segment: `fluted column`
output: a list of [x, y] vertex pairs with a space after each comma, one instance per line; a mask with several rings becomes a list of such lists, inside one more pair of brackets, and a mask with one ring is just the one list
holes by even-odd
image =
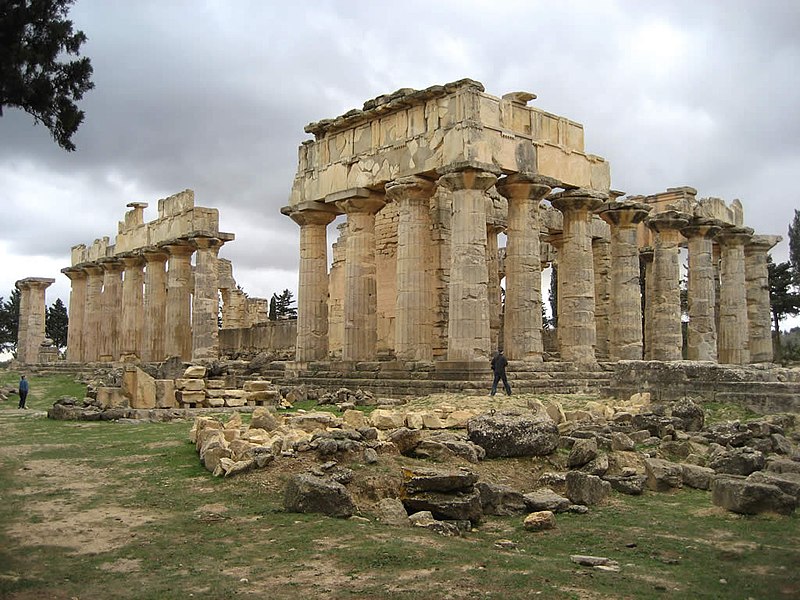
[[224, 242], [218, 238], [206, 237], [197, 237], [192, 240], [196, 253], [194, 277], [194, 289], [192, 301], [192, 361], [211, 361], [219, 358], [219, 341], [218, 337], [219, 321], [219, 286], [218, 253]]
[[144, 279], [144, 312], [142, 332], [142, 362], [148, 362], [162, 361], [165, 357], [165, 336], [166, 322], [167, 284], [166, 263], [169, 257], [168, 253], [160, 249], [150, 248], [143, 251], [143, 256], [146, 262], [146, 267]]
[[768, 274], [768, 256], [769, 250], [782, 240], [781, 236], [755, 235], [745, 246], [745, 270], [747, 305], [750, 363], [773, 362], [773, 352], [771, 328], [771, 316]]
[[502, 329], [503, 312], [502, 295], [500, 282], [502, 278], [500, 271], [501, 267], [498, 236], [503, 230], [491, 221], [487, 226], [487, 248], [488, 294], [490, 337], [490, 348], [494, 349], [502, 346], [500, 342], [500, 333]]
[[610, 314], [609, 357], [613, 360], [641, 360], [643, 356], [642, 299], [640, 280], [640, 259], [637, 241], [638, 224], [644, 220], [652, 208], [640, 202], [616, 202], [604, 204], [598, 212], [599, 216], [610, 225], [611, 233], [611, 273], [612, 289], [610, 300]]
[[688, 225], [689, 215], [671, 209], [646, 218], [646, 225], [655, 232], [652, 289], [652, 311], [647, 311], [652, 319], [652, 352], [650, 356], [653, 360], [667, 361], [682, 360], [682, 338], [680, 296], [680, 244], [683, 238], [680, 230]]
[[67, 352], [67, 361], [79, 363], [84, 361], [84, 340], [87, 296], [87, 275], [85, 271], [76, 267], [70, 267], [61, 270], [72, 282], [69, 302]]
[[584, 188], [562, 192], [551, 197], [551, 204], [563, 214], [563, 246], [559, 256], [559, 323], [562, 359], [579, 364], [592, 365], [596, 363], [595, 352], [596, 341], [594, 271], [591, 241], [591, 220], [593, 211], [602, 205], [607, 195]]
[[553, 179], [538, 176], [517, 173], [506, 177], [497, 184], [497, 191], [508, 199], [507, 238], [505, 263], [506, 279], [506, 288], [504, 322], [504, 344], [505, 354], [509, 359], [533, 362], [542, 362], [541, 268], [539, 206], [543, 197], [551, 192]]
[[100, 332], [102, 320], [102, 303], [103, 269], [97, 264], [81, 265], [87, 274], [87, 284], [85, 318], [85, 330], [83, 349], [83, 362], [95, 362], [99, 360], [100, 354]]
[[145, 262], [141, 255], [135, 256], [125, 256], [120, 259], [124, 269], [122, 287], [122, 302], [120, 336], [120, 359], [135, 361], [142, 358], [142, 327], [144, 318], [143, 289], [143, 270]]
[[721, 248], [720, 283], [720, 307], [718, 352], [719, 362], [723, 364], [746, 364], [750, 362], [750, 357], [748, 345], [749, 339], [744, 246], [750, 240], [753, 232], [751, 228], [737, 227], [729, 227], [721, 230], [716, 238]]
[[451, 361], [469, 361], [487, 358], [490, 352], [489, 302], [488, 297], [488, 271], [486, 257], [486, 207], [484, 192], [496, 182], [495, 174], [475, 169], [465, 169], [444, 174], [439, 178], [438, 184], [452, 191], [451, 245], [449, 293], [448, 336], [447, 359]]
[[327, 357], [329, 345], [328, 340], [329, 325], [328, 318], [328, 299], [329, 281], [327, 259], [327, 227], [336, 217], [336, 213], [310, 209], [290, 212], [288, 214], [300, 227], [300, 257], [299, 268], [297, 334], [295, 360], [303, 362], [322, 360]]
[[611, 290], [611, 259], [610, 240], [603, 238], [592, 238], [592, 250], [594, 277], [595, 307], [595, 321], [596, 335], [595, 354], [597, 358], [609, 359], [611, 329], [610, 316], [612, 291]]
[[366, 197], [355, 197], [340, 201], [338, 205], [347, 215], [347, 237], [345, 255], [345, 265], [344, 332], [342, 359], [346, 361], [368, 361], [376, 359], [377, 343], [377, 299], [375, 253], [375, 215], [384, 204], [383, 195], [373, 193]]
[[687, 330], [687, 356], [688, 360], [709, 361], [717, 361], [717, 339], [715, 317], [716, 296], [713, 257], [713, 238], [720, 229], [719, 223], [711, 219], [693, 218], [688, 227], [682, 229], [682, 233], [688, 240], [688, 283], [687, 288], [689, 319]]
[[105, 362], [111, 362], [119, 359], [119, 336], [121, 324], [122, 296], [122, 265], [117, 258], [102, 258], [98, 262], [103, 270], [103, 287], [101, 298], [102, 324], [100, 328], [99, 360]]
[[17, 346], [17, 360], [24, 364], [34, 364], [38, 362], [39, 349], [45, 337], [45, 324], [46, 310], [45, 295], [46, 289], [56, 280], [48, 278], [26, 278], [16, 282], [15, 286], [20, 292], [20, 299]]
[[165, 356], [169, 357], [176, 356], [185, 361], [190, 361], [192, 350], [191, 319], [190, 307], [191, 303], [192, 280], [191, 257], [194, 251], [194, 247], [186, 243], [174, 243], [163, 246], [169, 252], [166, 301]]
[[396, 269], [395, 353], [397, 359], [412, 361], [432, 361], [433, 307], [434, 309], [431, 275], [426, 259], [426, 250], [431, 244], [429, 210], [430, 200], [435, 190], [433, 182], [420, 177], [413, 176], [399, 179], [386, 184], [387, 198], [395, 202], [398, 208]]
[[653, 282], [654, 278], [653, 273], [654, 251], [651, 247], [644, 247], [639, 251], [640, 269], [640, 276], [643, 272], [644, 283], [643, 302], [644, 306], [643, 311], [643, 355], [646, 360], [653, 360], [653, 310], [654, 288]]

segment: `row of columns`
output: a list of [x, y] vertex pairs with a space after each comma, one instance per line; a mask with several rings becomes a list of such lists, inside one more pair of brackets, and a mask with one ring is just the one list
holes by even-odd
[[[376, 352], [375, 214], [389, 201], [397, 204], [395, 354], [398, 361], [432, 361], [433, 295], [425, 249], [430, 243], [429, 203], [439, 185], [450, 191], [452, 197], [447, 344], [447, 361], [480, 360], [491, 354], [496, 278], [492, 278], [486, 263], [496, 259], [496, 238], [488, 234], [485, 192], [493, 185], [508, 201], [505, 271], [506, 285], [503, 346], [509, 360], [542, 361], [541, 274], [539, 204], [545, 196], [563, 216], [563, 232], [548, 238], [558, 251], [559, 343], [563, 360], [588, 365], [595, 363], [599, 320], [604, 351], [612, 360], [644, 358], [659, 360], [680, 360], [682, 343], [680, 301], [680, 246], [686, 236], [689, 249], [689, 359], [741, 364], [752, 360], [771, 361], [768, 287], [766, 283], [766, 252], [772, 246], [748, 229], [726, 227], [671, 210], [648, 217], [650, 207], [638, 201], [608, 202], [606, 194], [584, 189], [572, 189], [547, 196], [558, 183], [546, 177], [518, 173], [502, 178], [481, 169], [469, 168], [444, 172], [436, 182], [414, 175], [388, 182], [383, 193], [360, 189], [328, 206], [317, 203], [286, 212], [301, 228], [300, 284], [298, 290], [297, 361], [324, 360], [328, 354], [326, 226], [341, 212], [346, 213], [348, 230], [345, 261], [343, 361], [375, 360]], [[600, 261], [592, 245], [591, 222], [596, 213], [610, 225], [611, 236]], [[655, 232], [652, 254], [639, 252], [636, 231], [643, 220]], [[718, 340], [712, 239], [721, 247]], [[611, 270], [611, 290], [599, 291], [595, 285], [595, 267]], [[644, 261], [646, 276], [646, 325], [643, 333], [639, 261]], [[601, 312], [595, 304], [598, 293], [608, 298], [610, 306]]]
[[[120, 256], [103, 258], [94, 263], [85, 263], [61, 270], [71, 281], [67, 360], [73, 362], [133, 360], [152, 362], [175, 356], [185, 360], [212, 360], [218, 358], [218, 252], [225, 240], [212, 237], [192, 237]], [[193, 270], [191, 260], [196, 252], [196, 263]]]

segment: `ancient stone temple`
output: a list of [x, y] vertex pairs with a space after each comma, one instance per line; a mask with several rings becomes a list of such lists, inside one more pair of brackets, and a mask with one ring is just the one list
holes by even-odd
[[223, 244], [234, 239], [234, 234], [219, 232], [218, 209], [195, 206], [193, 191], [187, 190], [158, 201], [158, 219], [144, 222], [145, 203], [130, 203], [113, 244], [108, 237], [95, 240], [89, 247], [83, 244], [72, 247], [72, 266], [61, 270], [72, 282], [69, 311], [68, 360], [72, 362], [159, 361], [172, 356], [197, 361], [216, 359], [219, 355], [218, 340], [219, 293], [221, 289], [235, 295], [225, 284], [235, 287], [228, 264], [221, 283], [218, 252]]
[[[541, 277], [543, 268], [557, 265], [558, 347], [549, 355], [590, 370], [601, 360], [680, 360], [683, 356], [682, 322], [688, 319], [688, 358], [737, 364], [770, 361], [768, 291], [765, 285], [766, 253], [780, 238], [756, 235], [743, 225], [741, 203], [697, 198], [693, 188], [673, 188], [656, 195], [626, 197], [610, 188], [610, 165], [602, 158], [585, 152], [582, 125], [529, 105], [536, 95], [519, 91], [498, 97], [487, 94], [479, 81], [463, 80], [422, 90], [403, 89], [364, 103], [364, 108], [308, 125], [305, 130], [315, 137], [300, 146], [298, 167], [288, 205], [281, 211], [300, 226], [300, 247], [296, 371], [301, 372], [314, 362], [432, 364], [441, 372], [486, 371], [486, 359], [501, 346], [510, 360], [537, 365], [548, 355], [543, 342]], [[682, 256], [688, 252], [688, 316], [681, 313]], [[327, 260], [328, 225], [343, 215], [330, 267]]]

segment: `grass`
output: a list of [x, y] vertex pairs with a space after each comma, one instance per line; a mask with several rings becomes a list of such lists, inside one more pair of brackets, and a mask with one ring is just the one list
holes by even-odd
[[[187, 442], [190, 422], [148, 424], [59, 422], [1, 407], [0, 418], [0, 599], [111, 598], [129, 599], [265, 597], [394, 598], [668, 598], [796, 598], [800, 593], [800, 517], [742, 517], [713, 508], [705, 491], [685, 490], [675, 494], [613, 495], [613, 502], [584, 515], [558, 514], [556, 530], [536, 534], [523, 530], [521, 517], [489, 518], [465, 538], [443, 538], [425, 530], [386, 528], [370, 514], [368, 523], [283, 512], [280, 493], [265, 486], [258, 472], [230, 479], [213, 478], [200, 464], [193, 446]], [[32, 380], [37, 404], [44, 408], [71, 386], [69, 380]], [[597, 571], [571, 563], [571, 554], [601, 555], [620, 562], [619, 573]], [[14, 374], [0, 374], [2, 384], [17, 381]], [[501, 539], [515, 544], [506, 550], [495, 545]]]

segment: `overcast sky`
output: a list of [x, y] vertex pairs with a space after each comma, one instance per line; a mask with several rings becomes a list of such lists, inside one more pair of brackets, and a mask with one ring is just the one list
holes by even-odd
[[[696, 188], [700, 195], [742, 200], [746, 223], [758, 232], [784, 236], [798, 202], [797, 175], [800, 171], [800, 7], [798, 0], [589, 1], [385, 1], [77, 0], [69, 16], [88, 37], [82, 53], [92, 59], [95, 87], [81, 102], [87, 118], [74, 138], [78, 150], [70, 154], [57, 147], [46, 129], [21, 111], [7, 110], [0, 119], [0, 196], [3, 217], [0, 232], [0, 296], [7, 297], [17, 279], [30, 276], [57, 278], [46, 299], [69, 301], [69, 280], [58, 271], [69, 264], [70, 246], [113, 234], [130, 201], [148, 202], [145, 219], [156, 218], [157, 199], [191, 187], [198, 205], [219, 208], [221, 229], [237, 235], [220, 253], [233, 261], [236, 280], [250, 295], [264, 297], [297, 286], [298, 226], [278, 212], [287, 203], [305, 124], [361, 107], [364, 101], [403, 87], [419, 89], [468, 77], [482, 82], [490, 95], [526, 90], [539, 95], [532, 105], [584, 124], [587, 152], [605, 157], [611, 163], [612, 187], [633, 194], [649, 194], [685, 184]], [[776, 262], [788, 259], [786, 240], [772, 251]]]

